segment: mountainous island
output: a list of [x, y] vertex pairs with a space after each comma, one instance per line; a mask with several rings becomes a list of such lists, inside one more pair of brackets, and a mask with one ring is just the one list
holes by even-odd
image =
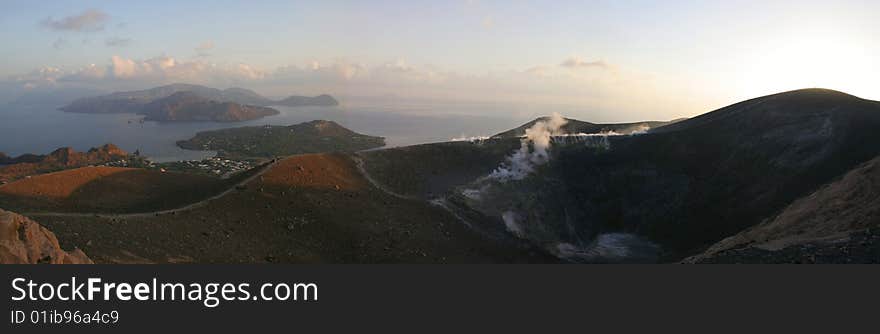
[[146, 119], [166, 122], [179, 121], [209, 121], [230, 122], [250, 120], [276, 114], [278, 111], [267, 107], [272, 105], [285, 106], [334, 106], [339, 104], [332, 96], [324, 95], [313, 97], [293, 96], [277, 101], [264, 97], [253, 91], [241, 88], [231, 88], [223, 90], [198, 85], [182, 84], [173, 84], [145, 90], [121, 92], [105, 95], [78, 99], [60, 109], [66, 112], [83, 113], [133, 113], [146, 115]]
[[385, 146], [384, 138], [360, 134], [352, 131], [332, 121], [317, 120], [289, 126], [261, 126], [243, 127], [200, 132], [190, 139], [176, 142], [179, 147], [192, 150], [217, 150], [219, 155], [227, 157], [273, 157], [309, 153], [334, 152], [353, 152]]
[[221, 102], [204, 98], [193, 92], [187, 91], [181, 91], [164, 98], [156, 100], [143, 106], [140, 113], [145, 115], [145, 120], [160, 121], [200, 121], [235, 122], [261, 118], [267, 116], [279, 114], [277, 110], [271, 108], [247, 105], [231, 102]]

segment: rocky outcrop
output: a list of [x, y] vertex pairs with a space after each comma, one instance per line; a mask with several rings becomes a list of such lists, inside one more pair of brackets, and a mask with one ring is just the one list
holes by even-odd
[[47, 155], [39, 155], [27, 154], [14, 158], [7, 158], [5, 164], [0, 163], [0, 182], [10, 182], [14, 180], [25, 176], [90, 165], [95, 165], [125, 159], [130, 155], [113, 144], [106, 144], [100, 147], [93, 148], [86, 152], [78, 152], [69, 147], [59, 148]]
[[128, 153], [124, 151], [112, 144], [106, 144], [97, 148], [92, 148], [86, 152], [78, 152], [69, 147], [60, 148], [52, 152], [43, 159], [40, 163], [56, 164], [70, 167], [101, 163], [127, 157]]
[[62, 250], [56, 237], [53, 233], [32, 220], [18, 214], [0, 209], [0, 263], [7, 264], [93, 264], [92, 260], [78, 248], [68, 252]]

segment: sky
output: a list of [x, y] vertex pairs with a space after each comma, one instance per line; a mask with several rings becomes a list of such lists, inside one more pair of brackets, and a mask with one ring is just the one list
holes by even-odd
[[0, 100], [33, 91], [85, 88], [108, 90], [141, 89], [173, 82], [197, 83], [222, 88], [240, 86], [271, 96], [326, 93], [342, 96], [392, 96], [446, 100], [485, 101], [576, 106], [584, 117], [600, 113], [609, 121], [685, 118], [749, 98], [800, 88], [817, 87], [836, 89], [865, 98], [880, 99], [880, 61], [880, 1], [404, 1], [31, 1], [6, 0], [0, 6]]

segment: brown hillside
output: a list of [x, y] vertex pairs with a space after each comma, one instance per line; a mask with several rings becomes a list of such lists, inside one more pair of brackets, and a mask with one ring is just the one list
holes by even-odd
[[280, 162], [270, 170], [263, 175], [261, 185], [265, 186], [295, 188], [307, 188], [327, 190], [340, 190], [355, 191], [364, 189], [367, 185], [356, 169], [352, 160], [342, 155], [311, 154], [294, 156]]
[[0, 187], [0, 205], [21, 212], [45, 211], [62, 212], [138, 212], [172, 208], [194, 202], [220, 191], [225, 187], [225, 182], [219, 179], [189, 174], [175, 173], [162, 173], [157, 171], [131, 168], [103, 167], [85, 167], [26, 178]]
[[112, 144], [106, 144], [96, 148], [92, 148], [86, 152], [78, 152], [69, 147], [59, 148], [47, 155], [40, 155], [26, 154], [13, 159], [8, 157], [5, 161], [6, 165], [0, 165], [0, 184], [13, 181], [26, 176], [91, 165], [95, 165], [128, 158], [129, 154]]

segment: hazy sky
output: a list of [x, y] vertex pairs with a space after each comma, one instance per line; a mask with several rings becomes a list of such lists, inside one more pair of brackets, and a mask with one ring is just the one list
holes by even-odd
[[880, 1], [389, 1], [6, 1], [0, 3], [0, 89], [12, 92], [69, 87], [92, 87], [109, 90], [147, 87], [170, 82], [194, 82], [220, 87], [242, 86], [270, 95], [327, 93], [341, 95], [382, 95], [576, 105], [588, 116], [590, 109], [613, 113], [620, 120], [690, 116], [743, 99], [796, 88], [821, 87], [837, 89], [867, 98], [880, 99]]

